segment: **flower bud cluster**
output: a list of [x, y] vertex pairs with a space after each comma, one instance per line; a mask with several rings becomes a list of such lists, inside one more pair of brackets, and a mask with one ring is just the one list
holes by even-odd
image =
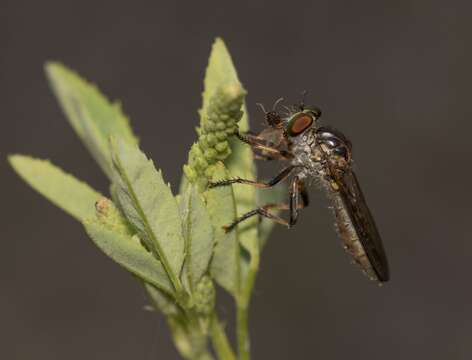
[[203, 178], [205, 182], [212, 177], [214, 170], [214, 165], [219, 161], [224, 161], [231, 153], [229, 142], [229, 137], [238, 131], [238, 123], [244, 113], [241, 110], [245, 94], [245, 91], [239, 83], [226, 85], [217, 89], [211, 98], [206, 113], [202, 114], [201, 126], [197, 128], [198, 140], [192, 147], [189, 154], [188, 164], [184, 166], [184, 171], [189, 181], [194, 183]]
[[195, 288], [194, 295], [195, 309], [198, 314], [202, 316], [209, 316], [213, 311], [215, 304], [215, 298], [216, 294], [215, 289], [213, 282], [209, 276], [205, 275], [198, 283]]

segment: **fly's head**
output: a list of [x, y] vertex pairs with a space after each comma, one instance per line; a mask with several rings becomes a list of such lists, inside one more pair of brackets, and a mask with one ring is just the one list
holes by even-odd
[[284, 117], [284, 133], [286, 140], [289, 145], [289, 149], [292, 153], [295, 160], [293, 164], [300, 165], [306, 169], [311, 177], [318, 173], [319, 169], [319, 163], [313, 159], [313, 149], [315, 145], [317, 122], [321, 115], [321, 110], [314, 106], [304, 106], [301, 105], [297, 108], [287, 108], [289, 111], [286, 117]]
[[285, 124], [285, 132], [289, 138], [295, 139], [308, 130], [314, 126], [316, 122], [321, 116], [321, 111], [318, 107], [312, 106], [304, 106], [299, 108], [299, 111], [294, 111], [290, 113], [286, 119]]

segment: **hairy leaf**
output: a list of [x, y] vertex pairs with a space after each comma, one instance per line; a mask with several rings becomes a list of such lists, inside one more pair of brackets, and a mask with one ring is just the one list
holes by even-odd
[[137, 143], [137, 139], [133, 133], [128, 120], [122, 111], [119, 103], [111, 103], [105, 96], [101, 94], [97, 87], [83, 79], [78, 74], [59, 63], [50, 62], [44, 67], [52, 88], [68, 120], [76, 132], [105, 173], [111, 178], [111, 162], [108, 145], [108, 140], [111, 135], [118, 137], [131, 144]]
[[73, 217], [80, 221], [95, 215], [95, 209], [94, 204], [102, 195], [98, 192], [94, 190], [85, 183], [66, 173], [56, 166], [51, 163], [47, 160], [36, 159], [25, 155], [12, 155], [8, 158], [11, 165], [21, 178], [37, 191], [57, 206], [64, 210]]
[[153, 306], [156, 310], [160, 310], [165, 316], [178, 317], [182, 316], [182, 313], [180, 309], [173, 298], [149, 283], [143, 282], [143, 285], [148, 296], [151, 301]]
[[[200, 125], [197, 129], [198, 140], [193, 144], [189, 154], [188, 164], [184, 166], [185, 178], [192, 183], [198, 183], [200, 191], [204, 191], [208, 181], [212, 176], [215, 170], [215, 164], [219, 161], [224, 161], [231, 153], [229, 140], [238, 131], [238, 123], [241, 119], [243, 114], [242, 109], [246, 92], [233, 72], [234, 68], [225, 46], [221, 39], [217, 39], [213, 46], [205, 76], [202, 108], [200, 110]], [[186, 183], [183, 178], [182, 184]]]
[[186, 257], [183, 274], [185, 280], [183, 284], [189, 284], [191, 289], [194, 289], [197, 284], [208, 269], [210, 259], [213, 253], [214, 243], [213, 229], [209, 214], [205, 204], [198, 190], [196, 185], [190, 185], [180, 200], [181, 215], [183, 219], [184, 236], [186, 240]]
[[[235, 219], [236, 213], [234, 195], [232, 186], [225, 187], [219, 187], [211, 189], [206, 192], [207, 207], [215, 230], [215, 238], [216, 244], [210, 270], [212, 276], [216, 282], [234, 296], [237, 296], [239, 289], [239, 254], [240, 250], [237, 238], [237, 232], [233, 231], [226, 233], [222, 227], [229, 224]], [[220, 162], [212, 181], [216, 181], [227, 178], [228, 173]]]
[[216, 90], [223, 85], [231, 83], [238, 84], [240, 83], [236, 73], [236, 71], [224, 41], [220, 38], [216, 38], [211, 51], [208, 64], [205, 75], [204, 82], [203, 103], [200, 111], [201, 115], [206, 113], [210, 103], [210, 100]]
[[[224, 162], [228, 168], [232, 178], [240, 178], [253, 180], [257, 178], [254, 163], [253, 155], [251, 147], [237, 139], [233, 139], [231, 142], [232, 155]], [[238, 225], [239, 233], [239, 241], [250, 256], [242, 256], [241, 261], [245, 263], [259, 257], [259, 248], [258, 231], [259, 219], [255, 216], [246, 220]], [[237, 217], [241, 216], [246, 213], [257, 208], [256, 193], [256, 188], [253, 186], [243, 184], [234, 186], [234, 194], [236, 199]], [[240, 124], [240, 130], [249, 129], [246, 112]], [[248, 267], [243, 264], [244, 269]]]
[[112, 139], [111, 146], [113, 159], [114, 181], [116, 188], [116, 192], [121, 208], [128, 220], [136, 229], [140, 238], [144, 241], [148, 248], [152, 250], [155, 256], [160, 259], [175, 286], [179, 285], [179, 277], [184, 259], [185, 244], [182, 232], [182, 226], [178, 206], [168, 185], [164, 183], [161, 172], [156, 170], [152, 161], [143, 154], [136, 145], [131, 145], [120, 139]]
[[85, 220], [83, 224], [88, 234], [96, 245], [107, 255], [119, 264], [140, 278], [160, 289], [168, 294], [173, 294], [173, 287], [161, 262], [153, 257], [140, 243], [136, 236], [132, 237], [117, 231], [96, 219], [91, 220]]
[[[239, 84], [238, 76], [230, 55], [222, 40], [218, 39], [215, 42], [212, 50], [205, 80], [204, 105], [205, 103], [205, 93], [210, 92], [211, 87], [216, 85], [218, 80], [226, 79]], [[256, 179], [256, 171], [252, 149], [246, 144], [233, 137], [230, 142], [231, 154], [224, 162], [229, 171], [231, 178]], [[244, 221], [238, 227], [238, 240], [247, 253], [241, 255], [241, 273], [244, 277], [250, 261], [258, 262], [259, 256], [259, 250], [258, 227], [259, 222], [257, 216]], [[234, 195], [236, 200], [237, 216], [240, 216], [257, 207], [256, 194], [256, 189], [248, 185], [234, 185]], [[249, 130], [249, 120], [246, 106], [243, 102], [243, 115], [239, 123], [239, 132], [245, 132]]]

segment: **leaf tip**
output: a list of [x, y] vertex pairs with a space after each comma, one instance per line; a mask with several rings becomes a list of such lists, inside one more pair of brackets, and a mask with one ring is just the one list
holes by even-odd
[[13, 167], [14, 167], [15, 163], [23, 156], [19, 154], [8, 154], [7, 156], [7, 160], [9, 164]]
[[22, 169], [26, 163], [27, 161], [32, 160], [34, 159], [29, 156], [20, 154], [10, 154], [7, 156], [7, 160], [11, 167], [19, 174], [20, 174]]
[[46, 61], [44, 65], [44, 70], [48, 79], [52, 80], [59, 75], [61, 71], [67, 71], [67, 68], [61, 63], [57, 61]]
[[214, 45], [224, 45], [224, 41], [222, 37], [221, 36], [217, 36], [216, 38], [215, 36]]

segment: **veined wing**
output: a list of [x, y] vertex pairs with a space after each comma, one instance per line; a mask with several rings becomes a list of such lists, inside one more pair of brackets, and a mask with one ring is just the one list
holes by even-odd
[[338, 228], [346, 249], [353, 257], [370, 278], [375, 279], [381, 282], [385, 282], [389, 280], [389, 269], [387, 260], [379, 232], [366, 202], [356, 176], [352, 170], [346, 169], [345, 171], [337, 172], [334, 177], [340, 191], [333, 194], [334, 200], [336, 217]]

